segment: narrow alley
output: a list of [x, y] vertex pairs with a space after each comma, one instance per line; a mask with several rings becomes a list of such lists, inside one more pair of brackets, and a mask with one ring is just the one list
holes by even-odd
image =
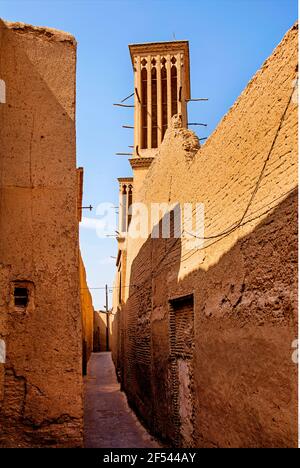
[[125, 394], [120, 390], [120, 386], [117, 380], [110, 352], [92, 353], [88, 367], [88, 373], [85, 379], [85, 399], [84, 444], [86, 448], [154, 448], [159, 447], [158, 443], [151, 437], [137, 419], [129, 407], [127, 401]]
[[298, 9], [295, 0], [194, 1], [190, 0], [55, 0], [0, 0], [0, 448], [99, 449], [74, 451], [74, 462], [91, 468], [106, 463], [144, 463], [202, 462], [202, 448], [298, 448], [298, 378], [299, 374], [298, 285], [298, 119]]

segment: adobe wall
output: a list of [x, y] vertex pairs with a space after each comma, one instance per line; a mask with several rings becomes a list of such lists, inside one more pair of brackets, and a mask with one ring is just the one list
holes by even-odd
[[80, 253], [80, 261], [79, 265], [80, 277], [80, 296], [81, 302], [82, 324], [82, 348], [83, 352], [82, 359], [83, 373], [85, 376], [87, 369], [87, 364], [91, 354], [93, 350], [93, 333], [94, 311], [92, 297], [87, 284], [85, 267]]
[[[0, 365], [0, 446], [82, 446], [82, 416], [81, 316], [79, 288], [79, 263], [75, 134], [75, 91], [76, 41], [71, 35], [54, 30], [0, 21], [0, 78], [6, 82], [6, 103], [0, 103], [0, 275], [0, 338], [6, 342], [6, 363]], [[14, 286], [24, 284], [29, 289], [29, 301], [26, 308], [14, 307]]]
[[[297, 25], [295, 25], [256, 74], [208, 140], [200, 149], [193, 133], [185, 129], [170, 128], [139, 192], [135, 194], [135, 199], [148, 204], [152, 202], [203, 202], [205, 211], [205, 241], [203, 247], [189, 251], [183, 239], [148, 239], [144, 242], [129, 238], [127, 244], [127, 289], [125, 302], [115, 321], [116, 333], [121, 338], [114, 350], [114, 360], [120, 364], [122, 383], [129, 401], [153, 432], [177, 445], [204, 447], [287, 447], [297, 446], [297, 369], [292, 360], [292, 342], [297, 336], [297, 107], [293, 90], [297, 73]], [[185, 320], [193, 343], [192, 360], [175, 358], [173, 317], [174, 299], [190, 295], [193, 299], [193, 318], [186, 312]]]
[[[95, 311], [94, 314], [94, 352], [102, 352], [107, 351], [107, 316], [106, 312], [99, 311]], [[111, 349], [112, 325], [112, 319], [113, 317], [110, 313], [109, 318], [108, 343], [109, 349]]]

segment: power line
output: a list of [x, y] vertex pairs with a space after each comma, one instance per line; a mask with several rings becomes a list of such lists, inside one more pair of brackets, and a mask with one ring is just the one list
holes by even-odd
[[125, 102], [127, 100], [135, 94], [133, 93], [129, 95], [128, 96], [121, 100], [121, 103]]
[[[195, 255], [199, 250], [203, 250], [217, 242], [233, 232], [240, 227], [245, 224], [264, 215], [264, 213], [255, 218], [251, 220], [246, 221], [243, 223], [247, 215], [249, 209], [257, 192], [265, 170], [267, 164], [269, 160], [276, 141], [286, 114], [288, 108], [294, 93], [295, 85], [291, 94], [289, 98], [286, 106], [282, 115], [277, 129], [270, 148], [255, 186], [251, 196], [242, 216], [238, 222], [231, 227], [224, 231], [214, 235], [202, 237], [198, 237], [190, 233], [185, 232], [199, 239], [206, 240], [214, 239], [215, 241], [206, 246], [198, 249], [194, 252], [191, 253], [189, 257], [184, 258], [184, 255], [181, 259], [181, 261], [185, 261], [193, 255]], [[143, 282], [143, 283], [147, 281], [149, 277], [153, 276], [153, 269], [157, 273], [157, 269], [161, 264], [164, 260], [168, 254], [176, 245], [180, 238], [180, 236], [165, 253], [160, 260], [151, 271], [151, 273]], [[270, 211], [273, 208], [270, 208], [266, 213]], [[184, 230], [183, 230], [181, 235], [183, 234]]]
[[[101, 286], [99, 287], [85, 287], [79, 289], [81, 290], [105, 290], [106, 288], [106, 286]], [[119, 289], [119, 286], [108, 286], [108, 290], [113, 289]], [[125, 285], [121, 287], [123, 288], [131, 287], [135, 287], [138, 285], [131, 284], [133, 285]]]
[[[199, 251], [205, 250], [206, 249], [212, 245], [213, 245], [228, 236], [231, 233], [228, 233], [221, 238], [217, 239], [207, 245], [204, 246], [197, 249], [196, 252], [191, 252], [189, 256], [187, 252], [186, 254], [182, 256], [181, 261], [183, 262], [187, 260], [197, 253]], [[239, 227], [241, 227], [255, 220], [260, 218], [268, 213], [273, 210], [274, 206], [273, 206], [268, 209], [262, 213], [247, 220], [242, 223]], [[296, 189], [291, 189], [291, 190], [280, 197], [278, 198], [283, 198], [286, 194], [290, 194]]]
[[[262, 206], [256, 210], [252, 212], [250, 213], [252, 214], [247, 215], [245, 219], [247, 219], [247, 217], [252, 215], [260, 211], [271, 204], [272, 204], [290, 194], [296, 189], [294, 187], [286, 192], [270, 201], [270, 203], [268, 203]], [[254, 218], [247, 220], [247, 223], [254, 219], [256, 219], [264, 214], [265, 212], [261, 214]], [[238, 223], [237, 221], [230, 225], [228, 229], [229, 229], [237, 224]], [[191, 233], [188, 232], [188, 231], [184, 231], [191, 236], [196, 237]], [[186, 242], [189, 242], [189, 239], [185, 238], [182, 239]], [[273, 206], [269, 209], [273, 209], [275, 207]], [[264, 197], [263, 200], [267, 198], [268, 197]], [[191, 219], [190, 217], [189, 222]], [[244, 225], [245, 223], [241, 224]]]
[[240, 227], [245, 218], [255, 196], [259, 188], [261, 180], [262, 180], [265, 169], [269, 160], [276, 141], [282, 125], [285, 116], [290, 103], [294, 92], [294, 87], [293, 91], [290, 96], [284, 111], [281, 117], [279, 125], [277, 129], [270, 148], [268, 153], [253, 191], [245, 210], [241, 218], [237, 223], [237, 224], [230, 228], [224, 231], [214, 235], [209, 236], [199, 237], [193, 234], [186, 231], [186, 233], [198, 239], [203, 240], [208, 240], [218, 238], [230, 233]]

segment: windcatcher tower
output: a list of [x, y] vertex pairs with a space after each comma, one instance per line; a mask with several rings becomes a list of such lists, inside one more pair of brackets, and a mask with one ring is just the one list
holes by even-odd
[[131, 220], [131, 204], [139, 201], [138, 196], [139, 189], [142, 185], [151, 164], [164, 137], [173, 115], [180, 114], [182, 118], [182, 126], [187, 128], [187, 102], [190, 98], [190, 81], [189, 48], [188, 41], [164, 42], [136, 44], [129, 45], [134, 74], [134, 143], [132, 156], [129, 160], [133, 171], [133, 177], [119, 178], [119, 218], [117, 267], [116, 285], [118, 289], [118, 298], [115, 298], [115, 304], [120, 305], [124, 298], [124, 285], [126, 274], [126, 237]]
[[162, 142], [164, 135], [173, 115], [181, 113], [183, 126], [187, 128], [187, 102], [190, 98], [189, 41], [173, 41], [169, 42], [148, 43], [128, 45], [130, 52], [134, 73], [134, 157], [151, 157]]
[[133, 202], [138, 201], [135, 195], [142, 183], [169, 126], [173, 115], [180, 114], [182, 118], [182, 126], [187, 128], [187, 102], [190, 98], [190, 80], [189, 47], [188, 41], [173, 41], [169, 42], [146, 43], [129, 45], [134, 74], [134, 143], [132, 156], [129, 160], [133, 170], [133, 178], [119, 178], [119, 233], [126, 234], [131, 220], [130, 207]]

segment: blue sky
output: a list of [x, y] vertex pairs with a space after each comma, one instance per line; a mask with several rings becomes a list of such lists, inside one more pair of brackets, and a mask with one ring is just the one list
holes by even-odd
[[[115, 178], [132, 174], [126, 157], [113, 155], [119, 151], [127, 151], [133, 136], [132, 130], [121, 129], [121, 124], [133, 124], [132, 110], [113, 107], [113, 102], [117, 102], [131, 93], [133, 88], [132, 70], [127, 44], [136, 42], [182, 40], [190, 40], [191, 81], [192, 97], [209, 97], [209, 102], [189, 103], [189, 121], [207, 122], [208, 127], [197, 132], [200, 137], [209, 135], [239, 95], [253, 75], [276, 46], [297, 18], [297, 0], [146, 0], [0, 0], [0, 17], [12, 21], [19, 21], [64, 30], [74, 34], [78, 42], [77, 83], [77, 164], [84, 167], [84, 205], [92, 204], [95, 208], [101, 202], [118, 203], [118, 186]], [[100, 288], [107, 284], [112, 285], [115, 270], [114, 261], [110, 256], [116, 256], [116, 241], [112, 238], [99, 239], [94, 229], [80, 228], [81, 251], [86, 265], [89, 287]], [[91, 289], [95, 308], [104, 308], [104, 289]], [[83, 213], [87, 217], [96, 217], [95, 211]]]

